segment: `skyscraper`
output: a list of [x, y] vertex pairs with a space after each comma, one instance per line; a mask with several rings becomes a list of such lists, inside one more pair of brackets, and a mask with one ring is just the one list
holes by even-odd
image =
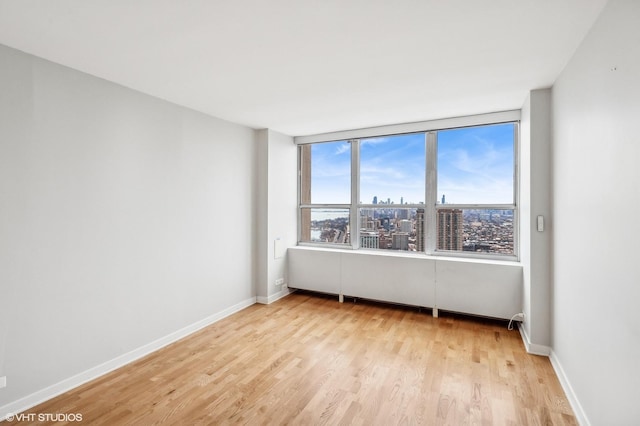
[[455, 250], [460, 251], [463, 247], [463, 217], [461, 209], [438, 209], [437, 214], [437, 249], [442, 250]]
[[420, 252], [425, 250], [424, 241], [424, 213], [425, 213], [424, 209], [417, 209], [416, 216], [416, 251]]
[[376, 228], [374, 227], [375, 221], [373, 218], [375, 214], [375, 210], [371, 209], [361, 209], [360, 212], [359, 221], [360, 229], [375, 230]]
[[409, 237], [408, 233], [403, 232], [400, 232], [392, 234], [392, 249], [397, 250], [408, 250], [408, 242]]
[[398, 219], [409, 219], [410, 217], [410, 210], [408, 209], [401, 209], [397, 210], [397, 215]]

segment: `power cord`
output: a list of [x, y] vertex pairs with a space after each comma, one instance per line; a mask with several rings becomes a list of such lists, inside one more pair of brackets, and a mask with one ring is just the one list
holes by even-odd
[[516, 313], [511, 319], [508, 324], [508, 330], [513, 330], [514, 328], [513, 323], [516, 322], [523, 322], [524, 320], [524, 314], [522, 313]]

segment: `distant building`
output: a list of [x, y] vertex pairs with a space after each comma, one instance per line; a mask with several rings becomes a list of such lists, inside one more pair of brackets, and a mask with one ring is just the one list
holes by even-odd
[[404, 219], [399, 221], [399, 228], [401, 232], [406, 233], [410, 233], [412, 230], [412, 223], [410, 220]]
[[452, 250], [461, 251], [463, 248], [463, 217], [461, 209], [437, 209], [437, 248], [440, 250]]
[[372, 248], [376, 249], [379, 248], [379, 235], [374, 232], [364, 232], [360, 234], [360, 248]]
[[374, 214], [373, 210], [362, 209], [360, 212], [359, 224], [361, 229], [369, 231], [376, 230], [376, 223], [377, 221], [372, 218]]
[[379, 236], [379, 248], [382, 249], [386, 249], [384, 250], [391, 248], [391, 242], [389, 237], [388, 234], [381, 233]]
[[424, 209], [417, 209], [416, 216], [416, 249], [419, 253], [425, 250], [424, 239], [424, 213], [425, 213]]
[[392, 249], [397, 250], [408, 250], [409, 238], [409, 237], [408, 233], [401, 232], [392, 234]]

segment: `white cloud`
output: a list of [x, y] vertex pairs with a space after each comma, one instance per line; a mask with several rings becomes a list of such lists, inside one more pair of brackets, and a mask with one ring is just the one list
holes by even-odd
[[360, 146], [361, 148], [367, 145], [374, 145], [382, 143], [385, 143], [390, 141], [390, 137], [373, 137], [375, 138], [361, 139], [360, 142]]
[[345, 153], [350, 152], [350, 144], [348, 143], [339, 144], [336, 150], [335, 155], [340, 155]]
[[407, 178], [406, 174], [401, 170], [391, 167], [383, 167], [365, 166], [360, 168], [360, 179], [363, 180], [371, 179], [394, 180], [402, 180]]

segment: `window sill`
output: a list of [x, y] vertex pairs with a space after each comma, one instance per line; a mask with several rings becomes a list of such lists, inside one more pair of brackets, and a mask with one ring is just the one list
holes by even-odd
[[499, 259], [493, 256], [487, 257], [470, 254], [453, 255], [446, 253], [435, 253], [431, 254], [427, 253], [392, 250], [354, 249], [347, 247], [344, 248], [336, 246], [320, 246], [313, 244], [300, 244], [294, 247], [288, 249], [324, 252], [344, 253], [352, 255], [409, 258], [431, 260], [437, 260], [451, 262], [457, 262], [481, 264], [502, 265], [521, 265], [521, 262], [514, 256], [505, 256], [505, 259]]

